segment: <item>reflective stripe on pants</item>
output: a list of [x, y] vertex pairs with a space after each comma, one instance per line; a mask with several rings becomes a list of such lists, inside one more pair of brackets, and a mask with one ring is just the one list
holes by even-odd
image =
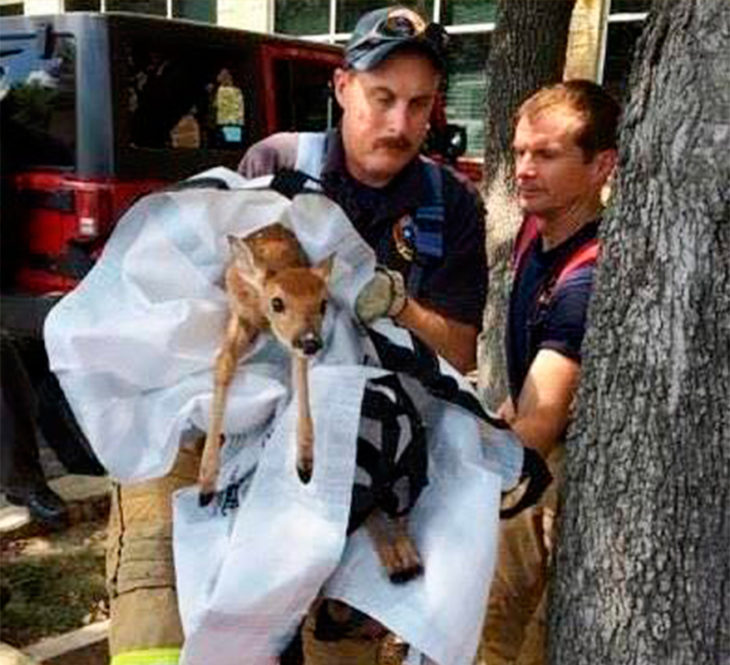
[[180, 654], [180, 648], [155, 648], [149, 649], [125, 652], [116, 656], [112, 657], [110, 665], [178, 665]]

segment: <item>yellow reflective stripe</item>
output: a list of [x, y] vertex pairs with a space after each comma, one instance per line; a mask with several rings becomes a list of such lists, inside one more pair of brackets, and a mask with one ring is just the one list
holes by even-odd
[[153, 648], [149, 649], [139, 650], [125, 652], [112, 657], [110, 665], [178, 665], [181, 649], [179, 648]]

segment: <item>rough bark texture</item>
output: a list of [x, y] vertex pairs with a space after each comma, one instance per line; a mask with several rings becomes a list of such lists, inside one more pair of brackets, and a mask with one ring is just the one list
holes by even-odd
[[651, 17], [639, 46], [632, 76], [632, 92], [623, 123], [617, 202], [601, 228], [605, 242], [590, 313], [576, 423], [568, 439], [562, 516], [550, 610], [550, 662], [555, 664], [726, 665], [730, 662], [730, 4], [725, 0], [663, 0]]
[[511, 284], [509, 265], [512, 243], [520, 218], [511, 196], [513, 164], [511, 149], [513, 125], [512, 120], [515, 110], [528, 95], [543, 85], [561, 80], [565, 62], [565, 54], [571, 15], [575, 0], [500, 0], [495, 31], [492, 36], [487, 68], [487, 86], [485, 120], [485, 157], [483, 190], [487, 209], [487, 251], [490, 270], [490, 291], [484, 318], [484, 328], [479, 347], [479, 384], [488, 405], [495, 406], [506, 396], [506, 375], [504, 353], [504, 333], [507, 298]]

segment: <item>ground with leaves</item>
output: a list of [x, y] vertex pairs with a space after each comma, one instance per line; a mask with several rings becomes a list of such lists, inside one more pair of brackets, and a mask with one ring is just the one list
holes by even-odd
[[0, 580], [4, 595], [8, 589], [10, 596], [3, 608], [0, 626], [0, 641], [19, 647], [33, 643], [43, 638], [58, 635], [108, 617], [108, 604], [104, 578], [104, 553], [106, 533], [106, 520], [78, 524], [62, 532], [16, 540], [3, 540], [0, 544]]

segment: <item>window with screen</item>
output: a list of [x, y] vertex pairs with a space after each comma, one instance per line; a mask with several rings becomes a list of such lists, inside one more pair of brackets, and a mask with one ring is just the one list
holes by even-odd
[[652, 4], [651, 0], [610, 0], [610, 9], [606, 34], [606, 40], [602, 82], [606, 89], [619, 101], [623, 103], [627, 99], [630, 74], [637, 42], [643, 30], [646, 14]]
[[101, 0], [65, 0], [64, 5], [64, 10], [67, 12], [97, 12], [101, 10]]
[[174, 0], [172, 7], [173, 18], [182, 18], [207, 23], [215, 24], [217, 20], [217, 5], [216, 0]]
[[446, 114], [448, 122], [466, 127], [468, 154], [482, 156], [484, 149], [484, 108], [486, 84], [485, 63], [488, 55], [490, 34], [486, 31], [461, 35], [452, 35], [450, 45], [448, 63], [448, 85], [446, 97]]
[[0, 4], [0, 16], [7, 16], [22, 15], [24, 10], [24, 6], [23, 2], [17, 2], [15, 3], [8, 3]]
[[446, 25], [491, 23], [496, 20], [497, 0], [482, 0], [478, 2], [471, 0], [444, 0], [442, 3], [441, 14], [441, 21]]
[[166, 17], [167, 15], [167, 0], [106, 0], [106, 11], [132, 12], [133, 13]]
[[336, 7], [336, 32], [340, 33], [347, 32], [351, 32], [354, 28], [357, 21], [362, 15], [370, 11], [381, 8], [389, 4], [407, 7], [417, 11], [423, 16], [430, 19], [433, 15], [433, 0], [404, 0], [401, 2], [394, 2], [388, 3], [376, 0], [337, 0]]
[[276, 33], [307, 36], [305, 35], [326, 34], [329, 30], [329, 10], [330, 4], [329, 0], [276, 0], [274, 20], [274, 28]]
[[643, 29], [643, 22], [625, 22], [609, 23], [607, 33], [606, 52], [604, 64], [603, 81], [604, 87], [613, 95], [615, 99], [623, 103], [628, 93], [629, 78], [633, 60], [636, 44]]
[[647, 12], [650, 10], [653, 0], [611, 0], [610, 9], [611, 13], [640, 13]]

